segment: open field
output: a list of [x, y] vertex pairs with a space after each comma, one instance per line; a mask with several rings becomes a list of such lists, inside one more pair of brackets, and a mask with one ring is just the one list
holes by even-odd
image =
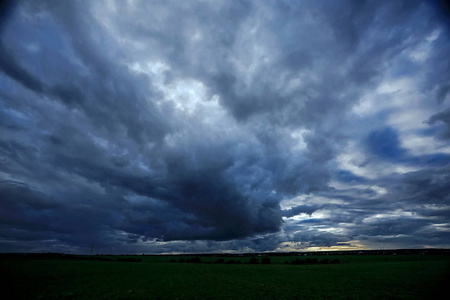
[[[220, 257], [200, 257], [203, 263], [174, 263], [169, 260], [179, 260], [182, 256], [133, 256], [142, 262], [97, 261], [85, 259], [13, 257], [0, 257], [2, 295], [9, 294], [8, 299], [439, 299], [437, 291], [444, 290], [450, 279], [450, 257], [445, 255], [343, 255], [331, 256], [327, 259], [340, 258], [340, 264], [291, 265], [283, 263], [298, 258], [285, 256], [271, 257], [271, 264], [265, 265], [260, 264], [254, 265], [246, 264], [251, 257], [223, 257], [225, 262], [230, 259], [240, 260], [242, 264], [214, 264]], [[102, 257], [117, 260], [118, 256]], [[320, 261], [325, 256], [316, 256]]]

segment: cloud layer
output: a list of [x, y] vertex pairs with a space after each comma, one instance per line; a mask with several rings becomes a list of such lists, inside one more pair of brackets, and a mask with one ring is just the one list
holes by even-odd
[[450, 246], [450, 214], [449, 21], [439, 2], [405, 1], [187, 1], [26, 1], [3, 7], [0, 46], [0, 251], [54, 251], [88, 253], [93, 247], [97, 253], [248, 251], [284, 251], [333, 247], [376, 248]]

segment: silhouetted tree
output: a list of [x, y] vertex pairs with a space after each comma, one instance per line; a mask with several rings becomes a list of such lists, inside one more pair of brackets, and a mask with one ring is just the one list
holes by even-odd
[[298, 259], [293, 260], [291, 263], [291, 264], [296, 265], [302, 265], [308, 263], [308, 260], [304, 261], [306, 260], [302, 260], [297, 258]]
[[249, 264], [258, 264], [259, 262], [257, 258], [256, 257], [252, 257], [249, 262]]
[[215, 263], [217, 264], [221, 264], [225, 263], [225, 261], [222, 257], [221, 259], [217, 259]]
[[261, 261], [261, 264], [270, 264], [271, 263], [271, 259], [268, 257], [263, 257]]
[[201, 263], [201, 259], [198, 257], [194, 257], [196, 258], [192, 258], [191, 261], [193, 263]]
[[305, 260], [305, 264], [317, 264], [318, 262], [317, 258], [313, 258], [313, 259], [308, 258]]

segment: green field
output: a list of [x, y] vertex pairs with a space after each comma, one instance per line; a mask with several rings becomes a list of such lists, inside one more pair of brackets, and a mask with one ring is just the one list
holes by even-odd
[[[225, 261], [238, 258], [242, 264], [213, 264], [219, 257], [201, 257], [203, 263], [170, 263], [171, 259], [177, 259], [181, 257], [159, 256], [135, 256], [143, 259], [140, 263], [125, 262], [60, 259], [40, 259], [25, 257], [0, 257], [0, 264], [2, 295], [10, 295], [6, 299], [438, 299], [439, 291], [445, 291], [450, 278], [450, 256], [399, 255], [395, 256], [375, 255], [362, 256], [352, 255], [344, 255], [326, 258], [339, 258], [342, 263], [322, 265], [287, 265], [283, 263], [299, 257], [271, 257], [272, 263], [268, 265], [248, 265], [249, 257], [224, 257]], [[449, 299], [447, 293], [442, 299]]]

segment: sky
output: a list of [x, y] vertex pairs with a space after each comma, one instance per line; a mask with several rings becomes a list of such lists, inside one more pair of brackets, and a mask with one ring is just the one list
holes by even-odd
[[450, 8], [440, 1], [336, 1], [332, 0], [280, 1], [209, 0], [193, 1], [36, 1], [11, 1], [1, 7], [0, 26], [0, 252], [127, 253], [188, 253], [341, 250], [415, 248], [450, 248]]

